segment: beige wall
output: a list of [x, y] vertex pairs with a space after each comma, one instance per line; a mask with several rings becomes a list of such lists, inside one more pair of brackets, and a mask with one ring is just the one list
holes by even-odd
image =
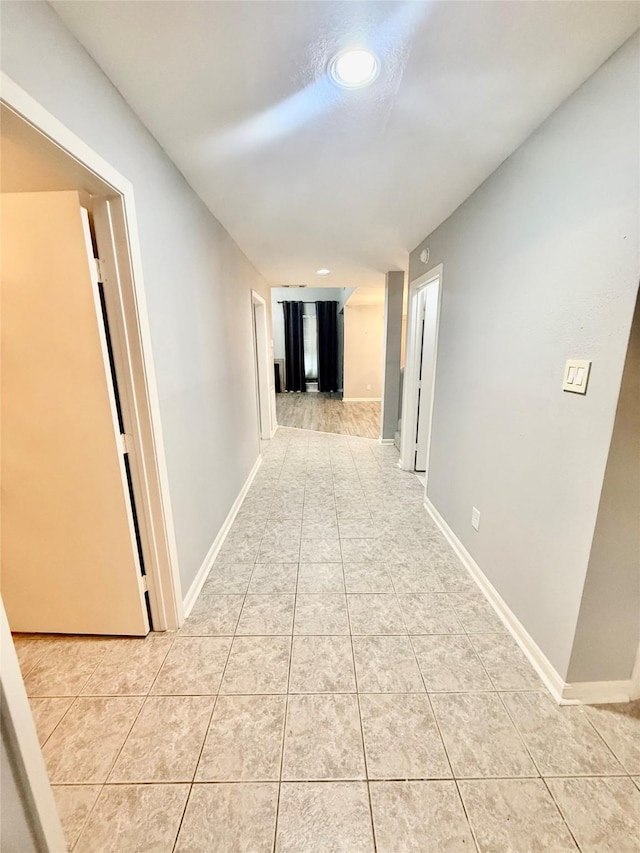
[[344, 312], [344, 398], [381, 398], [382, 388], [384, 306], [383, 302], [373, 305], [346, 305]]

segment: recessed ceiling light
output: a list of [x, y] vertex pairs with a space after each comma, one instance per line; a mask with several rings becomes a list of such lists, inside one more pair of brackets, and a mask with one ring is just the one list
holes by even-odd
[[317, 274], [323, 276], [330, 274], [330, 270], [325, 268], [323, 268], [318, 270], [317, 269]]
[[333, 81], [342, 88], [352, 89], [365, 87], [374, 81], [378, 75], [380, 68], [378, 58], [371, 52], [365, 49], [360, 48], [341, 51], [331, 61], [329, 65], [329, 72]]

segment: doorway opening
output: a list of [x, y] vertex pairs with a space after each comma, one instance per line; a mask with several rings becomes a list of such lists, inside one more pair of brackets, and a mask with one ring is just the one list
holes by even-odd
[[[14, 323], [13, 336], [3, 327], [3, 437], [12, 441], [4, 446], [3, 465], [8, 503], [3, 508], [3, 597], [12, 629], [39, 633], [145, 635], [151, 626], [157, 631], [179, 628], [182, 621], [182, 602], [146, 310], [131, 184], [10, 81], [4, 81], [2, 106], [2, 178], [3, 224], [3, 299], [8, 310], [2, 322]], [[42, 565], [48, 584], [38, 575], [39, 547], [49, 560]], [[29, 299], [18, 289], [17, 282], [29, 283]]]
[[277, 427], [275, 412], [275, 375], [270, 368], [271, 359], [269, 341], [267, 310], [266, 302], [257, 292], [251, 291], [252, 321], [256, 375], [256, 389], [258, 420], [258, 433], [261, 440], [267, 440], [271, 439]]
[[[183, 622], [182, 599], [144, 288], [132, 185], [22, 89], [3, 74], [1, 102], [2, 207], [10, 214], [3, 219], [2, 292], [3, 573], [0, 606], [2, 667], [0, 689], [3, 705], [3, 779], [5, 758], [29, 822], [36, 849], [67, 849], [11, 632], [24, 617], [34, 633], [49, 632], [66, 636], [22, 638], [21, 650], [37, 648], [45, 660], [72, 662], [63, 669], [73, 681], [77, 656], [88, 655], [83, 665], [91, 670], [96, 648], [123, 641], [103, 639], [107, 635], [129, 635], [131, 643], [166, 643], [166, 639], [144, 639], [151, 625], [155, 631], [177, 630]], [[13, 583], [9, 621], [3, 602], [8, 575]], [[100, 561], [85, 563], [92, 547]], [[99, 634], [99, 639], [65, 634]], [[107, 539], [104, 555], [95, 547]], [[52, 525], [48, 513], [65, 524]], [[117, 547], [108, 535], [115, 530]]]
[[407, 331], [407, 343], [403, 389], [401, 428], [401, 448], [400, 465], [403, 469], [425, 474], [425, 488], [429, 474], [429, 462], [435, 393], [438, 337], [442, 283], [442, 265], [434, 269], [410, 283]]
[[277, 417], [279, 426], [375, 439], [380, 436], [381, 395], [383, 364], [384, 292], [381, 287], [341, 288], [324, 287], [314, 288], [287, 286], [270, 290]]

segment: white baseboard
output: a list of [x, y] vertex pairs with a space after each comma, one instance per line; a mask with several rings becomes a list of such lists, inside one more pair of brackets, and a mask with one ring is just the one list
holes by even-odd
[[262, 456], [258, 456], [256, 461], [222, 526], [215, 539], [185, 597], [183, 605], [184, 617], [188, 617], [199, 595], [218, 554], [256, 475], [262, 461]]
[[381, 402], [381, 397], [344, 397], [343, 395], [342, 402]]
[[639, 644], [636, 661], [632, 675], [632, 684], [631, 699], [633, 700], [640, 699], [640, 646]]
[[392, 445], [396, 444], [394, 439], [389, 439], [379, 438], [379, 444], [384, 445]]
[[537, 644], [501, 597], [470, 554], [427, 497], [425, 499], [425, 508], [444, 535], [507, 629], [514, 638], [552, 695], [559, 704], [585, 704], [626, 702], [633, 698], [636, 688], [633, 680], [568, 684], [561, 677]]
[[565, 683], [562, 694], [563, 704], [571, 703], [590, 704], [624, 703], [630, 701], [634, 698], [633, 683], [631, 679], [623, 681]]
[[636, 664], [633, 669], [633, 672], [631, 676], [631, 700], [632, 702], [640, 698], [640, 644], [638, 647], [638, 654], [636, 658]]

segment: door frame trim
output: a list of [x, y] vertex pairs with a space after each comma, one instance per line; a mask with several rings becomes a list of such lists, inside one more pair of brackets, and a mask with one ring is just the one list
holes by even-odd
[[118, 263], [121, 315], [121, 328], [126, 329], [126, 341], [118, 341], [130, 354], [127, 373], [123, 378], [136, 416], [133, 420], [134, 441], [140, 452], [135, 454], [136, 474], [141, 485], [140, 525], [143, 541], [147, 544], [145, 563], [154, 631], [175, 630], [183, 623], [183, 604], [168, 476], [150, 334], [133, 185], [98, 154], [2, 71], [0, 101], [13, 112], [113, 190], [106, 201], [116, 228], [115, 248]]
[[437, 370], [439, 333], [443, 286], [443, 265], [442, 263], [409, 282], [409, 293], [406, 350], [402, 408], [399, 467], [404, 470], [415, 471], [415, 457], [416, 445], [415, 436], [418, 412], [418, 383], [420, 349], [418, 345], [419, 331], [419, 323], [418, 310], [420, 293], [429, 285], [439, 280], [437, 309], [433, 382], [429, 419], [428, 441], [425, 476], [425, 489], [428, 482], [431, 445], [431, 433], [433, 417]]
[[2, 670], [0, 678], [0, 700], [2, 704], [2, 738], [13, 778], [25, 812], [31, 825], [37, 850], [54, 852], [68, 849], [49, 780], [45, 763], [4, 607], [0, 599], [0, 653], [2, 660]]
[[255, 323], [255, 353], [257, 381], [256, 393], [259, 415], [260, 433], [260, 440], [270, 440], [274, 433], [274, 426], [272, 422], [271, 387], [269, 372], [269, 341], [267, 307], [266, 300], [252, 289], [251, 296], [252, 323]]

